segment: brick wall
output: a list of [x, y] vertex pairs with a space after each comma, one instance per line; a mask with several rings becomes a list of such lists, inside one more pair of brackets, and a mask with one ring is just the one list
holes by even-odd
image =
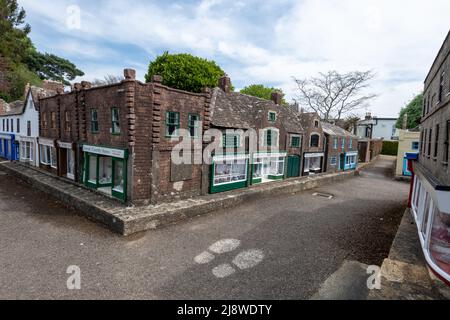
[[[423, 116], [421, 120], [421, 126], [423, 138], [423, 143], [421, 144], [419, 162], [426, 168], [443, 184], [450, 185], [450, 173], [449, 164], [445, 162], [447, 149], [444, 146], [444, 142], [449, 140], [447, 128], [450, 118], [450, 33], [449, 33], [441, 48], [425, 81], [424, 100], [425, 98]], [[442, 96], [440, 100], [439, 96], [441, 81], [441, 74], [445, 72], [443, 79]], [[435, 151], [437, 144], [437, 153]], [[437, 131], [439, 135], [436, 136]]]

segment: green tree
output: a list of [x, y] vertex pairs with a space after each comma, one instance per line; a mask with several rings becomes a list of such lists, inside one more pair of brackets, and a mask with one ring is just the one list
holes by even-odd
[[403, 122], [405, 114], [409, 115], [408, 116], [407, 123], [407, 129], [414, 129], [420, 124], [420, 120], [422, 115], [423, 97], [423, 93], [418, 95], [410, 102], [403, 108], [402, 108], [400, 112], [398, 122], [397, 120], [396, 127], [400, 130], [403, 126]]
[[[268, 100], [271, 100], [271, 95], [275, 90], [282, 92], [282, 90], [280, 89], [276, 89], [272, 87], [267, 87], [261, 84], [253, 84], [242, 89], [240, 92], [241, 93], [260, 98]], [[287, 104], [284, 98], [282, 100], [282, 104], [285, 105]]]
[[82, 71], [76, 68], [74, 64], [67, 60], [52, 54], [38, 52], [35, 48], [31, 40], [28, 36], [31, 30], [30, 25], [25, 23], [26, 14], [24, 9], [19, 7], [17, 0], [0, 0], [0, 59], [2, 62], [2, 67], [0, 70], [0, 75], [7, 80], [7, 92], [0, 92], [0, 96], [10, 101], [22, 98], [25, 83], [39, 85], [42, 79], [60, 81], [67, 84], [76, 77], [84, 75]]
[[25, 57], [25, 62], [29, 69], [31, 71], [38, 75], [41, 79], [45, 79], [62, 82], [67, 85], [78, 76], [83, 76], [84, 72], [80, 70], [71, 62], [66, 59], [57, 56], [52, 54], [45, 53], [41, 53], [33, 49], [30, 49], [28, 54], [26, 58]]
[[26, 14], [24, 9], [19, 7], [16, 0], [0, 0], [0, 55], [8, 59], [13, 63], [20, 63], [23, 59], [27, 51], [32, 45], [31, 41], [28, 36], [31, 30], [30, 25], [25, 23]]
[[145, 77], [146, 82], [150, 82], [153, 75], [159, 75], [163, 77], [163, 84], [170, 87], [182, 90], [199, 93], [206, 87], [216, 87], [219, 80], [225, 73], [214, 61], [210, 61], [202, 58], [193, 56], [189, 54], [170, 54], [167, 51], [149, 64], [148, 72]]

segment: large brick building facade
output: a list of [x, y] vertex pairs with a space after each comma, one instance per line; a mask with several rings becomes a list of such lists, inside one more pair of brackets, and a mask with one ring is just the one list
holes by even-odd
[[411, 197], [411, 206], [416, 221], [421, 242], [427, 262], [431, 267], [441, 278], [450, 283], [450, 173], [449, 168], [450, 116], [450, 33], [449, 33], [436, 58], [426, 78], [425, 82], [423, 112], [421, 122], [421, 142], [418, 159], [413, 166], [414, 177], [413, 182], [413, 191]]

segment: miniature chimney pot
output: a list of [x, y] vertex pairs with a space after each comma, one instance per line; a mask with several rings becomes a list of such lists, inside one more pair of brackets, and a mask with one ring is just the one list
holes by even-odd
[[129, 69], [124, 69], [124, 78], [127, 80], [135, 80], [136, 78], [136, 71], [133, 69], [131, 69], [127, 68]]
[[231, 81], [230, 77], [226, 74], [220, 78], [219, 81], [219, 88], [220, 88], [226, 93], [230, 93], [231, 91]]

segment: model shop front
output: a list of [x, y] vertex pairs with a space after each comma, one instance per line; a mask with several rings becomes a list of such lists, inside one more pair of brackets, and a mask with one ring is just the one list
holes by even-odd
[[324, 153], [306, 153], [304, 154], [304, 158], [303, 175], [305, 176], [317, 174], [322, 172], [323, 171], [323, 167]]
[[19, 158], [19, 145], [17, 141], [15, 141], [15, 135], [13, 134], [0, 134], [0, 157], [2, 157], [12, 161], [20, 159]]
[[124, 149], [112, 148], [89, 145], [83, 145], [84, 160], [83, 171], [83, 181], [86, 186], [90, 188], [95, 189], [111, 196], [125, 202], [127, 198], [127, 170], [128, 150]]
[[[233, 154], [213, 157], [211, 189], [211, 193], [215, 193], [227, 191], [246, 187], [252, 184], [264, 183], [284, 179], [285, 177], [285, 166], [287, 153], [256, 153], [252, 156], [244, 154], [240, 155]], [[249, 162], [252, 158], [252, 163]], [[251, 174], [251, 179], [248, 178]]]

